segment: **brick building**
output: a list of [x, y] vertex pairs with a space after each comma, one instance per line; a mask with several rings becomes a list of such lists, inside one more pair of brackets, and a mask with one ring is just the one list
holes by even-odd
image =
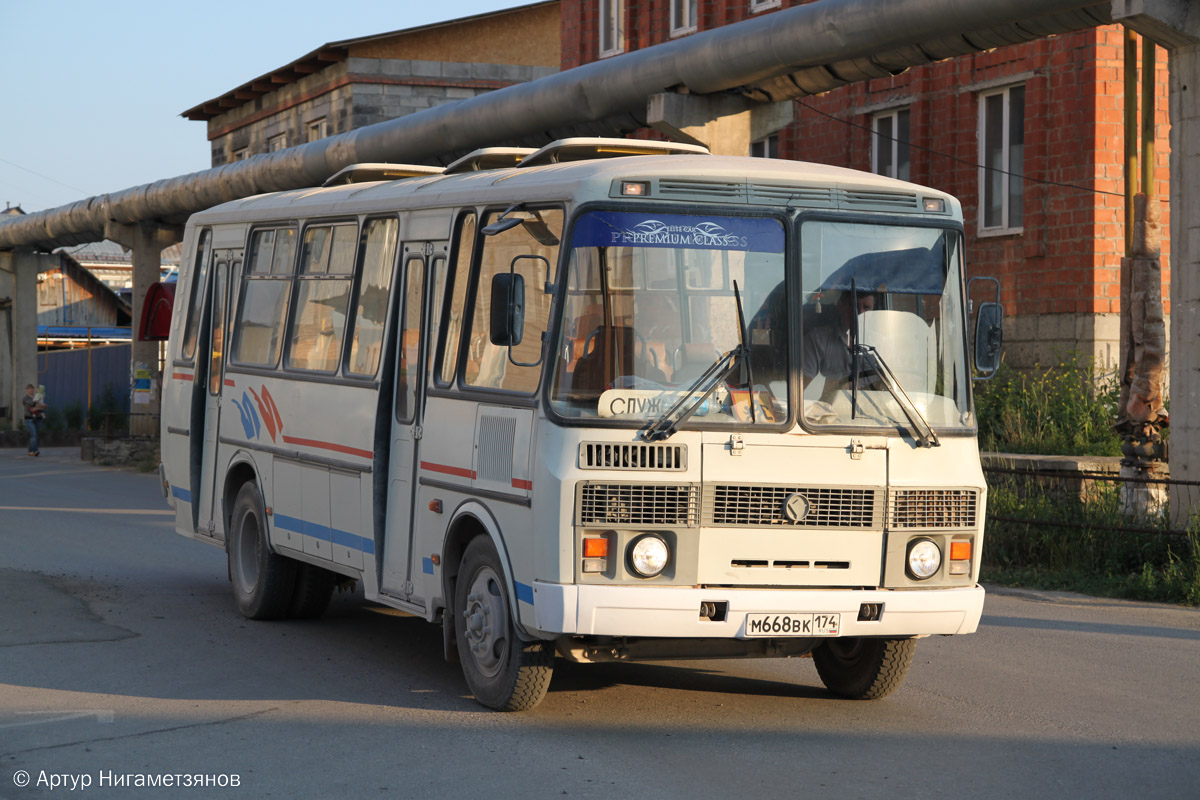
[[[969, 274], [999, 277], [1006, 314], [1006, 359], [1016, 367], [1044, 364], [1069, 351], [1095, 356], [1101, 365], [1115, 367], [1118, 361], [1120, 260], [1124, 252], [1123, 28], [1113, 25], [998, 48], [918, 67], [891, 78], [863, 81], [796, 102], [795, 123], [752, 147], [753, 154], [805, 160], [879, 172], [951, 192], [963, 202]], [[562, 0], [562, 67], [568, 68], [799, 4], [803, 0]], [[1157, 195], [1163, 203], [1163, 227], [1168, 226], [1168, 128], [1166, 50], [1159, 48], [1157, 61], [1156, 112]], [[1169, 315], [1167, 241], [1162, 254], [1164, 305]]]
[[561, 59], [559, 44], [560, 25], [558, 0], [551, 0], [450, 21], [325, 44], [290, 63], [181, 113], [187, 119], [207, 121], [213, 167], [255, 155], [295, 146], [556, 72]]

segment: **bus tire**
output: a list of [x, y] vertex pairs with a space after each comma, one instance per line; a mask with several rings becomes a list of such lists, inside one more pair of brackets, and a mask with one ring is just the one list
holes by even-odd
[[525, 642], [518, 637], [500, 560], [490, 540], [482, 536], [471, 541], [465, 551], [455, 587], [454, 612], [457, 616], [455, 631], [458, 652], [466, 681], [476, 699], [485, 706], [500, 711], [520, 711], [532, 708], [543, 699], [550, 683], [554, 652], [545, 642]]
[[299, 619], [317, 619], [328, 609], [338, 576], [331, 571], [306, 563], [298, 563], [293, 591], [288, 612], [289, 617]]
[[257, 620], [279, 619], [286, 616], [291, 602], [295, 582], [296, 562], [272, 552], [267, 541], [267, 527], [261, 499], [254, 482], [247, 482], [239, 489], [232, 513], [228, 551], [229, 570], [238, 607], [243, 616]]
[[813, 651], [812, 656], [819, 675], [826, 688], [835, 694], [851, 699], [873, 700], [888, 696], [901, 685], [911, 665], [916, 643], [916, 639], [888, 639], [848, 637], [828, 639]]

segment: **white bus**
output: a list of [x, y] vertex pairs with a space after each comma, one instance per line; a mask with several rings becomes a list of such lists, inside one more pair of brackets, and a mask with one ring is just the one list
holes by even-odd
[[335, 587], [361, 581], [367, 599], [442, 624], [447, 661], [460, 663], [474, 697], [495, 710], [529, 709], [545, 696], [555, 657], [578, 661], [810, 655], [826, 688], [850, 699], [883, 697], [903, 680], [919, 637], [975, 632], [985, 596], [978, 582], [986, 489], [979, 462], [972, 402], [959, 202], [947, 194], [878, 176], [800, 162], [709, 156], [700, 148], [627, 140], [563, 140], [538, 151], [494, 148], [478, 151], [445, 169], [360, 164], [317, 188], [254, 196], [198, 213], [188, 223], [163, 387], [162, 478], [179, 534], [225, 548], [238, 609], [250, 619], [313, 617], [322, 614]]

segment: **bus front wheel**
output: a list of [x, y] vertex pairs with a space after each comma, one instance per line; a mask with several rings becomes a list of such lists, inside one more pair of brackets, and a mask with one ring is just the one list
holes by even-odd
[[821, 681], [831, 692], [847, 698], [868, 700], [883, 698], [895, 691], [903, 681], [911, 665], [916, 643], [916, 639], [881, 639], [849, 637], [828, 639], [811, 653]]
[[462, 667], [468, 686], [478, 701], [488, 707], [503, 711], [522, 711], [536, 706], [546, 694], [552, 673], [553, 649], [544, 642], [525, 642], [518, 637], [503, 577], [503, 570], [494, 546], [487, 537], [477, 537], [467, 546], [455, 587], [456, 641]]
[[296, 561], [271, 552], [267, 539], [267, 527], [261, 499], [254, 483], [249, 481], [239, 490], [233, 509], [228, 547], [229, 570], [238, 607], [243, 616], [257, 620], [278, 619], [287, 616], [295, 585]]

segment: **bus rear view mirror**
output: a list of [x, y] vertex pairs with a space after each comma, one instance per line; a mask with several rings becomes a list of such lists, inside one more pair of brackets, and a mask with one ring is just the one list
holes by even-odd
[[520, 344], [524, 328], [525, 284], [523, 276], [514, 272], [497, 274], [492, 277], [490, 316], [490, 340], [492, 344], [504, 347], [512, 347]]
[[979, 305], [976, 320], [974, 350], [976, 371], [981, 373], [980, 378], [992, 378], [999, 368], [1003, 341], [1003, 306], [997, 302], [986, 302]]

